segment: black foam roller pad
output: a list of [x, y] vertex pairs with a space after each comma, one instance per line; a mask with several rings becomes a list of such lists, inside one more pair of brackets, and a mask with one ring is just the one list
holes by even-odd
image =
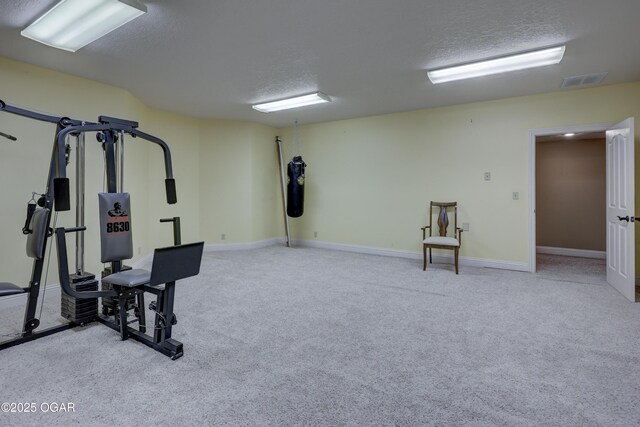
[[70, 195], [69, 178], [54, 178], [54, 193], [55, 211], [67, 211], [71, 209], [70, 199]]
[[168, 204], [173, 204], [177, 203], [177, 199], [176, 188], [175, 179], [171, 178], [167, 178], [166, 180], [165, 178], [166, 193], [167, 201]]

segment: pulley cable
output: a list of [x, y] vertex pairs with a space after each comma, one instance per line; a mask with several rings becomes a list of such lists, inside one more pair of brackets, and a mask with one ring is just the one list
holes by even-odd
[[[45, 301], [46, 291], [48, 279], [48, 274], [53, 244], [50, 244], [48, 249], [47, 264], [45, 272], [44, 287], [43, 286], [42, 300], [41, 304], [40, 311], [38, 318], [41, 318], [44, 305]], [[52, 229], [56, 228], [58, 214], [57, 210], [54, 214], [53, 226]]]

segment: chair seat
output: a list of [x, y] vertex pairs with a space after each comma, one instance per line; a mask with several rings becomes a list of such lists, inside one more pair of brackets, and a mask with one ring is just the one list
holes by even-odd
[[0, 297], [2, 296], [6, 296], [24, 293], [28, 290], [23, 288], [22, 288], [14, 284], [5, 282], [0, 282]]
[[445, 246], [457, 247], [461, 246], [458, 240], [452, 237], [436, 236], [431, 236], [424, 239], [423, 243], [425, 244]]
[[133, 269], [119, 272], [102, 278], [102, 282], [107, 284], [132, 288], [144, 285], [150, 283], [151, 272], [143, 269]]

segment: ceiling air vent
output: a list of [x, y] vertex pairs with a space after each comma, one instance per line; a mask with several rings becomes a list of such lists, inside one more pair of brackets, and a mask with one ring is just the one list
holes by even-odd
[[562, 83], [561, 88], [572, 88], [577, 87], [597, 84], [602, 82], [602, 81], [608, 73], [604, 71], [604, 73], [589, 74], [587, 75], [575, 76], [564, 78]]

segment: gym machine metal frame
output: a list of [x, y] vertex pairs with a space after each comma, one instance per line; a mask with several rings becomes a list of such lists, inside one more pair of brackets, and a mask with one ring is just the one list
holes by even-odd
[[[117, 299], [117, 307], [113, 314], [113, 319], [103, 314], [98, 314], [96, 320], [120, 333], [122, 340], [132, 338], [170, 357], [175, 360], [183, 355], [183, 344], [171, 338], [172, 322], [175, 317], [173, 311], [175, 288], [175, 282], [166, 283], [163, 288], [148, 286], [137, 288], [115, 287], [111, 290], [89, 291], [75, 291], [70, 285], [69, 280], [62, 279], [69, 277], [65, 234], [69, 232], [83, 232], [85, 227], [56, 228], [56, 237], [58, 244], [58, 257], [61, 285], [66, 293], [76, 298], [85, 299], [104, 297]], [[163, 149], [166, 179], [165, 184], [167, 203], [172, 204], [177, 202], [175, 182], [173, 175], [170, 149], [166, 143], [158, 138], [138, 130], [138, 123], [106, 116], [99, 116], [99, 124], [87, 124], [74, 126], [61, 130], [58, 134], [58, 143], [65, 140], [68, 134], [82, 134], [95, 131], [104, 148], [107, 192], [112, 193], [118, 192], [118, 181], [123, 182], [122, 167], [122, 160], [117, 161], [118, 155], [123, 153], [123, 145], [116, 151], [116, 140], [126, 134], [146, 140], [159, 146]], [[155, 306], [156, 316], [153, 337], [146, 334], [144, 292], [149, 292], [158, 296]], [[138, 330], [128, 326], [127, 301], [131, 298], [136, 298], [138, 313]], [[174, 245], [180, 244], [180, 221], [178, 217], [164, 219], [160, 222], [174, 222]], [[112, 261], [110, 270], [112, 274], [122, 271], [122, 261]]]
[[[76, 217], [77, 227], [56, 229], [58, 244], [58, 259], [61, 277], [61, 285], [65, 293], [76, 298], [85, 299], [107, 297], [118, 298], [118, 309], [113, 321], [101, 315], [96, 316], [96, 320], [120, 332], [123, 340], [130, 337], [174, 359], [182, 356], [182, 343], [171, 339], [171, 327], [175, 318], [173, 311], [175, 282], [166, 283], [162, 289], [149, 286], [142, 289], [118, 289], [95, 291], [76, 291], [70, 286], [65, 232], [78, 232], [76, 262], [78, 276], [90, 277], [93, 281], [94, 275], [84, 273], [84, 240], [81, 236], [84, 229], [84, 133], [97, 132], [99, 142], [103, 142], [108, 193], [118, 192], [118, 181], [123, 182], [123, 166], [124, 145], [115, 146], [118, 134], [121, 141], [125, 133], [158, 145], [163, 151], [166, 177], [165, 182], [167, 202], [174, 205], [177, 201], [175, 181], [173, 177], [171, 155], [168, 145], [160, 139], [137, 129], [139, 123], [106, 116], [99, 116], [99, 124], [38, 113], [10, 105], [0, 100], [0, 110], [13, 114], [37, 120], [57, 124], [43, 207], [60, 211], [70, 210], [69, 182], [66, 176], [67, 157], [66, 148], [66, 138], [74, 134], [78, 139], [78, 152], [82, 151], [77, 170], [78, 186]], [[78, 326], [72, 322], [36, 332], [40, 322], [35, 318], [45, 257], [34, 260], [30, 283], [23, 293], [29, 293], [25, 311], [24, 326], [21, 336], [0, 344], [0, 350]], [[144, 295], [145, 290], [158, 296], [155, 306], [156, 316], [153, 337], [145, 334], [144, 315]], [[139, 331], [127, 325], [127, 299], [132, 295], [138, 296], [139, 324]], [[180, 244], [180, 217], [161, 219], [161, 222], [173, 222], [174, 245]], [[51, 226], [51, 213], [47, 219], [47, 232], [43, 245], [46, 252], [47, 242], [52, 233]], [[111, 262], [111, 273], [121, 272], [122, 262]], [[120, 164], [115, 160], [120, 154]]]

